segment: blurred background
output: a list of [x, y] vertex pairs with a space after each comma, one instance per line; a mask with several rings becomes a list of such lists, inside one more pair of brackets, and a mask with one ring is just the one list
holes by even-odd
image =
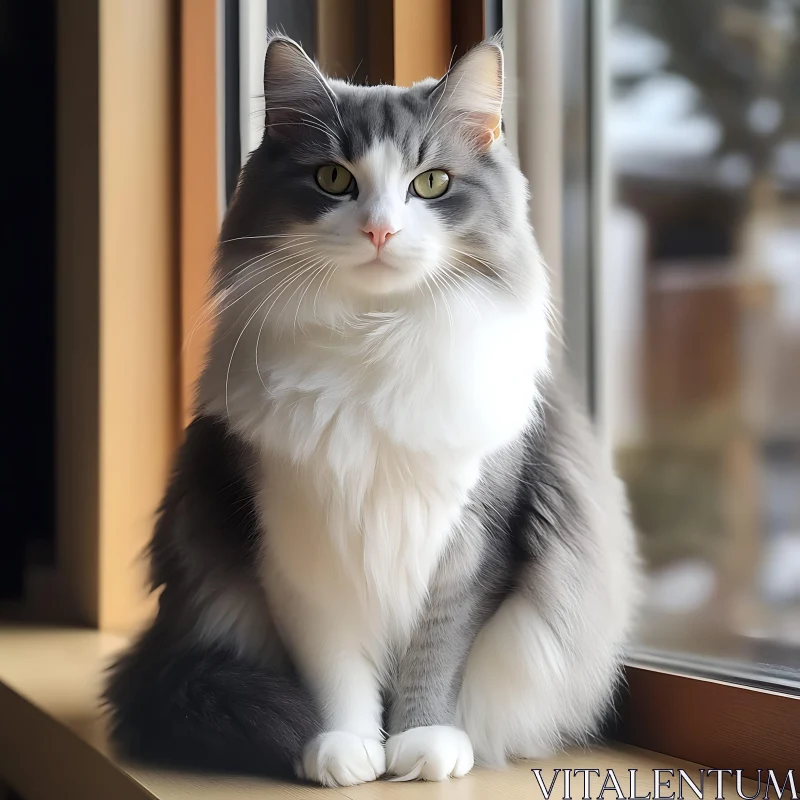
[[605, 233], [601, 293], [605, 312], [603, 373], [598, 376], [607, 406], [608, 435], [628, 489], [649, 573], [640, 641], [651, 655], [657, 650], [727, 659], [729, 669], [797, 682], [800, 663], [800, 46], [800, 4], [791, 0], [620, 0], [613, 12], [606, 48], [609, 87], [603, 117], [610, 185], [609, 203], [603, 214]]
[[[170, 456], [186, 418], [207, 332], [199, 322], [216, 232], [242, 163], [260, 139], [263, 122], [262, 72], [266, 29], [280, 29], [299, 40], [329, 74], [361, 81], [406, 83], [445, 71], [452, 55], [503, 28], [507, 63], [506, 135], [532, 185], [531, 219], [552, 272], [567, 359], [627, 486], [647, 568], [646, 602], [631, 659], [759, 684], [800, 688], [800, 1], [786, 0], [179, 0], [38, 0], [37, 4], [0, 0], [0, 55], [11, 124], [2, 126], [9, 156], [3, 188], [8, 291], [3, 292], [5, 451], [12, 480], [3, 484], [6, 521], [0, 555], [0, 615], [17, 619], [57, 619], [125, 629], [141, 615], [140, 579], [123, 578], [147, 536]], [[142, 201], [117, 229], [101, 220], [79, 241], [80, 215], [129, 197], [134, 183]], [[146, 214], [163, 221], [157, 251], [137, 251]], [[146, 287], [131, 283], [143, 264], [157, 264]], [[89, 50], [74, 45], [93, 25], [100, 44]], [[125, 146], [103, 150], [118, 125]], [[143, 76], [142, 53], [159, 54]], [[158, 407], [147, 405], [155, 387], [163, 390]], [[93, 160], [76, 159], [92, 144]], [[112, 66], [121, 52], [127, 67]]]

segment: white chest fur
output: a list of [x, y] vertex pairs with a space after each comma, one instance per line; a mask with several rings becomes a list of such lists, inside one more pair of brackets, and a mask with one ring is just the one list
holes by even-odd
[[262, 449], [265, 474], [261, 506], [267, 533], [268, 560], [296, 594], [309, 594], [307, 602], [342, 603], [344, 613], [359, 615], [393, 639], [408, 632], [426, 595], [429, 580], [478, 473], [481, 459], [516, 435], [528, 421], [535, 396], [535, 377], [546, 365], [543, 321], [506, 310], [479, 321], [466, 313], [451, 320], [389, 316], [372, 318], [345, 335], [323, 334], [316, 338], [284, 336], [264, 347], [260, 367], [262, 379], [235, 384], [229, 405], [236, 427]]

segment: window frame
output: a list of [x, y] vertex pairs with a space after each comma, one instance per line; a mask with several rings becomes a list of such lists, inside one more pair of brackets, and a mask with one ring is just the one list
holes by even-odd
[[719, 768], [740, 769], [747, 778], [756, 779], [760, 770], [772, 769], [782, 779], [790, 769], [796, 769], [800, 755], [800, 696], [703, 677], [669, 671], [663, 668], [634, 666], [627, 664], [625, 670], [625, 687], [619, 708], [619, 723], [613, 736], [623, 742], [649, 750]]

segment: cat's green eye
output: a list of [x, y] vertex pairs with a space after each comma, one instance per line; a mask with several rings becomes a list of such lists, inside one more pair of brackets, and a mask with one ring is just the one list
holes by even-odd
[[336, 164], [327, 164], [317, 169], [316, 174], [316, 181], [319, 187], [324, 191], [333, 195], [341, 195], [345, 193], [354, 186], [354, 180], [352, 175], [348, 170], [341, 166]]
[[450, 177], [444, 170], [434, 169], [425, 172], [417, 176], [412, 183], [412, 187], [415, 194], [419, 197], [425, 199], [434, 199], [443, 195], [447, 190], [449, 185]]

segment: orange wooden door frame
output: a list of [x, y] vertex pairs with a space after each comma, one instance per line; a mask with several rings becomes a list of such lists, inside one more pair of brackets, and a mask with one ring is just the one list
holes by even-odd
[[194, 401], [194, 385], [202, 367], [210, 329], [206, 305], [211, 267], [220, 224], [221, 168], [220, 116], [223, 112], [218, 91], [221, 35], [217, 0], [181, 0], [180, 8], [180, 229], [180, 318], [181, 356], [180, 377], [182, 418], [185, 424], [190, 419]]

